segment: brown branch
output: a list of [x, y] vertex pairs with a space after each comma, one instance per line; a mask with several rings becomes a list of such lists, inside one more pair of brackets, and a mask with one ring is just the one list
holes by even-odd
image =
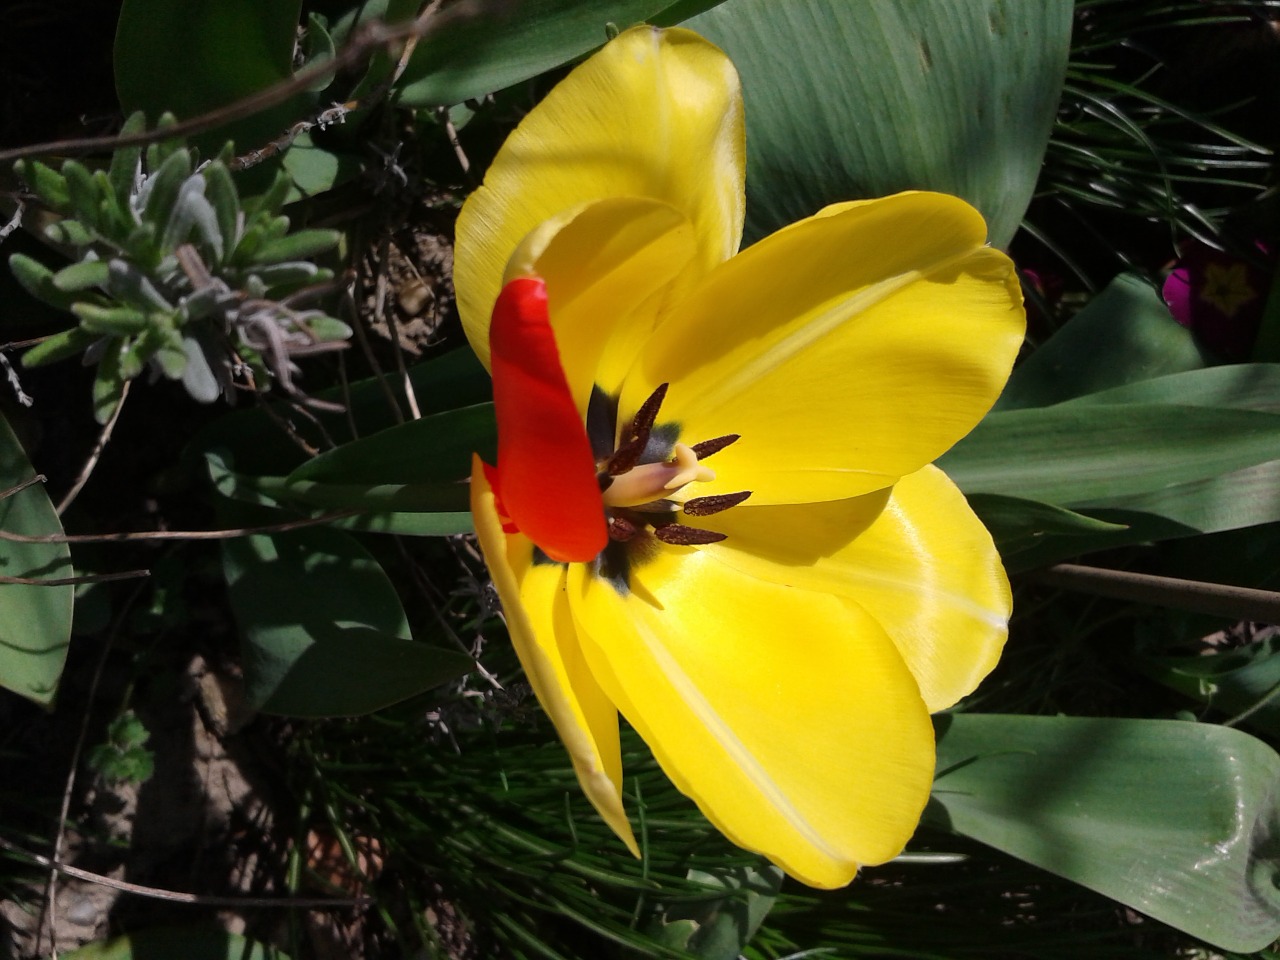
[[8, 498], [35, 484], [46, 482], [47, 478], [41, 474], [37, 474], [32, 477], [0, 492], [0, 502]]
[[1032, 579], [1050, 585], [1101, 596], [1238, 620], [1280, 624], [1280, 593], [1243, 587], [1070, 564], [1058, 564], [1032, 575]]
[[65, 864], [27, 850], [0, 837], [0, 848], [33, 861], [38, 865], [69, 876], [129, 893], [160, 900], [204, 906], [235, 908], [246, 907], [266, 907], [324, 909], [357, 907], [374, 903], [373, 898], [366, 897], [348, 898], [267, 897], [224, 896], [190, 894], [123, 881]]
[[0, 540], [23, 543], [93, 543], [124, 542], [144, 540], [221, 540], [261, 534], [275, 533], [324, 524], [354, 515], [360, 511], [349, 509], [314, 517], [260, 526], [208, 531], [145, 531], [103, 534], [69, 535], [65, 534], [29, 535], [0, 530]]
[[0, 351], [7, 351], [13, 349], [19, 349], [35, 345], [44, 342], [57, 334], [49, 334], [43, 336], [17, 341], [10, 341], [0, 345]]
[[428, 20], [442, 1], [434, 0], [425, 11], [411, 22], [391, 26], [376, 20], [364, 25], [333, 58], [313, 64], [285, 79], [234, 102], [164, 128], [117, 136], [71, 138], [0, 151], [0, 165], [20, 159], [47, 155], [72, 156], [101, 151], [106, 152], [126, 147], [141, 146], [174, 138], [187, 137], [210, 130], [285, 102], [318, 81], [357, 63], [373, 50], [401, 41], [416, 40], [429, 33]]
[[394, 71], [377, 86], [362, 97], [329, 107], [321, 111], [312, 119], [295, 123], [279, 137], [244, 155], [231, 159], [230, 168], [235, 171], [247, 169], [275, 156], [290, 147], [298, 136], [316, 127], [323, 128], [330, 125], [344, 122], [347, 115], [378, 101], [387, 94], [403, 73], [419, 39], [428, 32], [427, 24], [442, 4], [444, 0], [432, 0], [414, 21], [414, 29], [409, 33]]
[[71, 487], [56, 508], [56, 513], [61, 517], [82, 490], [96, 466], [111, 436], [123, 409], [131, 388], [132, 380], [124, 380], [121, 393], [108, 420], [104, 425], [96, 442], [86, 461]]
[[49, 579], [38, 579], [0, 575], [0, 583], [40, 586], [54, 586], [77, 585], [88, 583], [106, 582], [149, 577], [151, 571], [143, 569], [100, 574], [89, 574], [65, 578]]

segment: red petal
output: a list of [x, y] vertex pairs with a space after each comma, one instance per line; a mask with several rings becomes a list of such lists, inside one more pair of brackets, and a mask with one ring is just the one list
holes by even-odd
[[545, 283], [541, 279], [528, 277], [512, 280], [502, 289], [494, 308], [490, 330], [491, 365], [498, 432], [498, 464], [503, 508], [514, 524], [553, 560], [582, 562], [592, 560], [607, 545], [608, 531], [590, 442], [567, 383], [549, 321]]

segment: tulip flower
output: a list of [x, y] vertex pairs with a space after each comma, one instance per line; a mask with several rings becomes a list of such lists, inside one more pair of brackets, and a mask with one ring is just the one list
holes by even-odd
[[527, 677], [566, 745], [585, 795], [631, 851], [637, 850], [622, 798], [619, 714], [639, 732], [670, 779], [725, 835], [814, 887], [836, 887], [902, 851], [928, 798], [935, 766], [931, 715], [973, 690], [1000, 657], [1010, 609], [1009, 585], [990, 537], [953, 484], [931, 462], [979, 422], [1001, 391], [1025, 330], [1020, 293], [1009, 259], [985, 245], [984, 220], [961, 199], [926, 192], [836, 204], [739, 252], [744, 210], [744, 119], [737, 75], [724, 53], [688, 30], [639, 27], [623, 32], [556, 86], [513, 132], [458, 217], [454, 276], [462, 321], [473, 347], [492, 373], [499, 441], [496, 466], [475, 462], [471, 497], [476, 530]]

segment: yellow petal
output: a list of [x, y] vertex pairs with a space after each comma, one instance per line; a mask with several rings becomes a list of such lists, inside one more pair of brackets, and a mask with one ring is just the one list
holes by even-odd
[[700, 273], [732, 255], [740, 241], [744, 199], [744, 141], [740, 90], [736, 71], [721, 51], [689, 30], [638, 27], [625, 31], [559, 83], [511, 134], [486, 174], [484, 184], [467, 199], [458, 219], [454, 269], [460, 315], [469, 339], [483, 361], [489, 356], [485, 332], [508, 260], [524, 238], [541, 223], [584, 202], [627, 196], [660, 200], [678, 209], [695, 226]]
[[621, 800], [621, 763], [617, 710], [587, 669], [571, 616], [565, 589], [565, 565], [533, 562], [533, 544], [521, 534], [505, 534], [478, 457], [473, 459], [471, 498], [476, 531], [489, 570], [503, 605], [510, 637], [531, 685], [567, 748], [578, 780], [591, 803], [633, 854], [640, 855]]
[[978, 213], [958, 198], [914, 192], [837, 208], [783, 229], [723, 264], [666, 315], [627, 378], [619, 408], [623, 420], [661, 383], [671, 383], [662, 415], [682, 423], [680, 439], [687, 444], [727, 434], [741, 434], [740, 441], [715, 456], [717, 480], [698, 489], [699, 496], [751, 489], [755, 505], [847, 498], [879, 489], [931, 462], [971, 429], [995, 402], [1021, 343], [1025, 324], [1018, 283], [1009, 258], [984, 245], [985, 226]]
[[537, 227], [519, 247], [508, 267], [507, 280], [517, 275], [537, 275], [546, 282], [550, 318], [565, 375], [580, 412], [585, 415], [593, 385], [615, 396], [622, 378], [655, 325], [656, 313], [667, 300], [669, 286], [691, 266], [696, 250], [693, 227], [680, 211], [660, 201], [627, 197], [584, 204]]
[[667, 774], [734, 843], [764, 854], [803, 882], [827, 888], [849, 883], [860, 864], [880, 863], [895, 856], [912, 834], [929, 792], [934, 765], [933, 731], [915, 683], [890, 640], [867, 613], [833, 595], [787, 588], [740, 574], [707, 551], [665, 547], [632, 571], [626, 596], [579, 564], [570, 568], [568, 591], [588, 664], [611, 699], [644, 738]]
[[1012, 601], [1008, 581], [990, 534], [973, 513], [961, 493], [940, 469], [930, 466], [903, 478], [891, 489], [849, 500], [754, 508], [749, 503], [706, 519], [703, 524], [727, 535], [729, 539], [702, 549], [718, 553], [724, 562], [749, 575], [806, 589], [839, 593], [857, 602], [881, 624], [894, 642], [917, 681], [929, 711], [945, 709], [972, 691], [995, 666], [1005, 643]]

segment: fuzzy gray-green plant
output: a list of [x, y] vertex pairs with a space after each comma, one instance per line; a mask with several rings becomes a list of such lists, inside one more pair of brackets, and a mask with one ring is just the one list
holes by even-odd
[[[36, 298], [75, 315], [80, 323], [33, 346], [22, 359], [30, 367], [77, 355], [97, 364], [93, 409], [100, 423], [109, 420], [128, 382], [147, 371], [180, 382], [194, 399], [209, 403], [241, 382], [258, 391], [274, 384], [289, 394], [301, 394], [293, 382], [296, 356], [340, 347], [352, 332], [346, 324], [319, 310], [302, 308], [334, 275], [306, 259], [335, 248], [341, 236], [334, 230], [306, 229], [289, 233], [290, 219], [280, 214], [289, 186], [282, 173], [263, 196], [242, 201], [228, 166], [231, 149], [204, 165], [181, 141], [173, 140], [116, 151], [107, 170], [95, 170], [69, 159], [57, 171], [37, 161], [20, 161], [15, 169], [39, 201], [61, 218], [44, 228], [47, 239], [71, 255], [73, 263], [55, 271], [29, 256], [14, 254], [9, 261], [15, 277]], [[124, 133], [142, 131], [145, 119], [137, 113], [125, 124]]]

